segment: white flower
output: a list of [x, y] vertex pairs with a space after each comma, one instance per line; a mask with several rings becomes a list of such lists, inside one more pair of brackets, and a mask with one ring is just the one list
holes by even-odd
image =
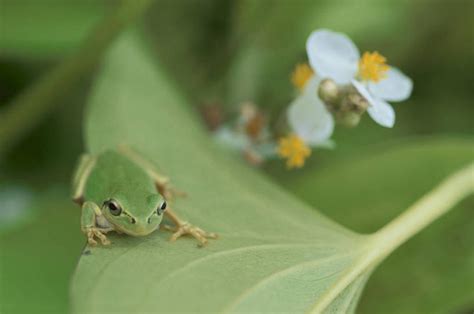
[[214, 135], [217, 142], [223, 146], [228, 148], [232, 150], [241, 151], [247, 147], [251, 145], [250, 139], [243, 133], [239, 132], [232, 128], [228, 126], [223, 126], [215, 131]]
[[241, 104], [240, 113], [235, 122], [230, 124], [224, 125], [218, 128], [214, 133], [216, 141], [222, 146], [237, 152], [243, 153], [250, 162], [254, 164], [258, 164], [267, 159], [275, 158], [277, 155], [276, 144], [272, 138], [271, 133], [264, 115], [254, 104], [249, 102]]
[[319, 98], [317, 94], [317, 89], [321, 80], [318, 75], [313, 75], [306, 83], [301, 93], [290, 105], [287, 112], [288, 121], [290, 126], [294, 133], [304, 141], [308, 145], [313, 147], [318, 146], [328, 146], [329, 142], [328, 141], [332, 134], [334, 129], [334, 120], [324, 104]]
[[352, 41], [344, 34], [322, 29], [315, 31], [308, 37], [306, 47], [310, 65], [319, 77], [332, 79], [339, 84], [352, 84], [369, 103], [368, 114], [379, 124], [386, 127], [393, 127], [395, 120], [395, 114], [393, 108], [387, 101], [399, 102], [407, 99], [411, 94], [413, 85], [412, 81], [399, 70], [385, 64], [385, 58], [376, 52], [372, 53], [365, 52], [361, 59], [359, 51]]

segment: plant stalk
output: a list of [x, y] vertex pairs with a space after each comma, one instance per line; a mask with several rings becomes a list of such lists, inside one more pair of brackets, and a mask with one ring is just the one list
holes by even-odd
[[15, 143], [30, 131], [59, 103], [59, 99], [68, 94], [69, 90], [85, 76], [89, 74], [100, 60], [101, 56], [116, 37], [126, 26], [140, 17], [154, 0], [123, 0], [111, 15], [105, 18], [95, 29], [77, 52], [63, 61], [47, 73], [24, 92], [11, 101], [0, 115], [0, 155], [5, 153]]
[[431, 191], [424, 196], [400, 215], [374, 234], [370, 236], [367, 246], [359, 260], [343, 274], [339, 280], [323, 295], [316, 302], [310, 312], [313, 313], [321, 313], [352, 283], [358, 278], [371, 271], [385, 258], [398, 247], [410, 238], [441, 216], [446, 213], [462, 200], [474, 192], [474, 162], [470, 165], [458, 171], [447, 178]]
[[474, 192], [474, 162], [468, 166], [458, 171], [447, 178], [434, 189], [420, 199], [403, 213], [373, 235], [377, 247], [383, 248], [379, 253], [379, 260], [381, 260], [406, 241], [420, 231], [453, 208], [459, 202]]

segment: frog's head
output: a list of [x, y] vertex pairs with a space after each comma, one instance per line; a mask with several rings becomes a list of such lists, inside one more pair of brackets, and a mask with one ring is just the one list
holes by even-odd
[[[119, 197], [115, 196], [104, 201], [101, 209], [104, 216], [117, 230], [133, 236], [145, 236], [156, 230], [159, 226], [163, 218], [163, 214], [166, 209], [167, 203], [161, 195], [157, 194], [151, 194], [143, 199], [133, 202], [127, 202]], [[136, 204], [133, 206], [129, 203]]]

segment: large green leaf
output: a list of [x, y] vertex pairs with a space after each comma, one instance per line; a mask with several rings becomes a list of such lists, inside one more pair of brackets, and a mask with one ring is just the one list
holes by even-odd
[[188, 198], [176, 200], [175, 209], [188, 220], [208, 230], [218, 232], [221, 238], [203, 249], [197, 249], [194, 240], [184, 238], [173, 244], [166, 241], [169, 236], [166, 232], [157, 232], [145, 238], [111, 235], [112, 247], [86, 248], [88, 254], [81, 256], [72, 284], [72, 304], [76, 312], [208, 312], [264, 312], [303, 312], [323, 309], [328, 312], [352, 312], [370, 273], [387, 252], [382, 241], [352, 232], [331, 221], [287, 193], [261, 175], [218, 150], [210, 141], [173, 87], [159, 71], [139, 39], [129, 34], [119, 40], [110, 51], [95, 86], [86, 121], [86, 138], [89, 151], [96, 153], [123, 143], [131, 145], [157, 164], [161, 170], [171, 177], [175, 185], [189, 194]]
[[[324, 213], [339, 222], [359, 232], [372, 232], [378, 229], [400, 213], [410, 204], [432, 188], [435, 183], [474, 159], [474, 142], [472, 138], [438, 136], [434, 138], [421, 137], [416, 139], [393, 141], [369, 149], [365, 148], [341, 158], [334, 158], [334, 152], [322, 156], [321, 152], [316, 152], [314, 164], [292, 178], [283, 174], [277, 178], [285, 187], [310, 204], [320, 206]], [[396, 251], [370, 279], [366, 288], [358, 309], [358, 313], [462, 313], [471, 308], [474, 295], [474, 240], [471, 233], [474, 228], [474, 197], [456, 206], [451, 213], [434, 224]], [[410, 276], [401, 275], [409, 269]]]

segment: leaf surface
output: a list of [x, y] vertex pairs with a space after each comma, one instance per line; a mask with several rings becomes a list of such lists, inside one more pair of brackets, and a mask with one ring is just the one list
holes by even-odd
[[[334, 223], [272, 183], [254, 170], [228, 156], [215, 147], [172, 86], [159, 71], [139, 39], [128, 34], [118, 41], [107, 56], [90, 101], [86, 122], [86, 138], [88, 148], [93, 154], [126, 142], [156, 164], [161, 171], [172, 178], [174, 185], [190, 195], [186, 198], [177, 200], [174, 206], [177, 212], [191, 222], [220, 235], [220, 240], [212, 241], [205, 249], [198, 249], [193, 239], [182, 239], [173, 244], [168, 242], [169, 232], [159, 231], [145, 238], [111, 235], [112, 246], [89, 248], [91, 254], [82, 256], [73, 280], [72, 291], [73, 305], [76, 312], [126, 311], [144, 312], [158, 309], [163, 312], [214, 311], [305, 311], [336, 281], [361, 253], [365, 238]], [[349, 308], [365, 280], [359, 280], [342, 298]]]
[[[360, 149], [342, 158], [333, 158], [328, 154], [324, 157], [318, 154], [314, 167], [305, 169], [305, 173], [300, 173], [292, 179], [281, 177], [277, 178], [285, 187], [310, 204], [319, 206], [323, 212], [335, 220], [354, 230], [361, 232], [373, 232], [401, 213], [404, 209], [432, 188], [436, 183], [474, 159], [474, 142], [472, 137], [452, 136], [421, 137], [389, 142], [370, 149]], [[369, 281], [358, 308], [357, 313], [446, 313], [467, 312], [474, 299], [474, 249], [474, 238], [471, 233], [474, 228], [474, 197], [470, 197], [455, 207], [452, 211], [401, 247], [385, 261], [382, 267], [376, 271]], [[402, 275], [409, 269], [410, 276]], [[460, 281], [467, 283], [459, 286]]]
[[189, 197], [179, 199], [172, 205], [177, 213], [189, 221], [207, 230], [219, 233], [220, 239], [210, 243], [206, 248], [198, 249], [193, 239], [181, 239], [176, 243], [168, 243], [169, 232], [160, 231], [143, 238], [111, 234], [112, 245], [108, 247], [85, 248], [91, 253], [81, 257], [72, 284], [72, 303], [75, 313], [128, 312], [303, 312], [324, 310], [329, 313], [354, 311], [365, 284], [376, 263], [369, 263], [367, 256], [377, 256], [380, 247], [376, 247], [370, 237], [357, 234], [335, 223], [272, 183], [260, 173], [221, 151], [211, 141], [186, 104], [156, 65], [143, 42], [133, 34], [126, 34], [114, 45], [107, 56], [95, 85], [87, 112], [85, 134], [88, 150], [94, 154], [124, 144], [130, 145], [156, 164], [157, 168], [172, 179], [174, 186], [188, 193]]

